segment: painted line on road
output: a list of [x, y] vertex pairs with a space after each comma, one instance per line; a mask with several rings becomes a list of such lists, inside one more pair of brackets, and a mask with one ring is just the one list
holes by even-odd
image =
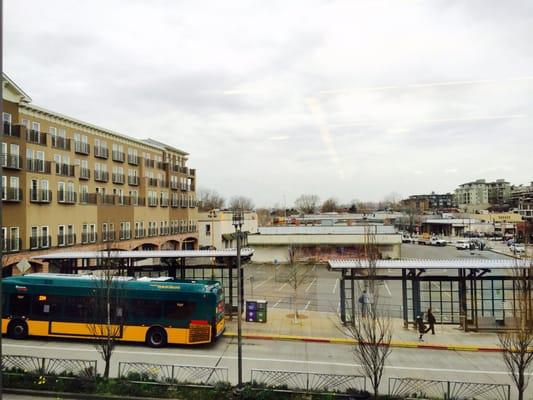
[[279, 291], [284, 290], [282, 289], [288, 285], [288, 282], [284, 283], [277, 291]]
[[332, 293], [335, 294], [339, 281], [339, 278], [337, 278], [333, 289]]
[[314, 283], [316, 282], [317, 278], [314, 278], [310, 284], [308, 286], [305, 291], [306, 292], [308, 292]]
[[283, 298], [280, 298], [272, 307], [272, 308], [276, 308], [280, 303], [281, 301], [282, 303]]
[[264, 281], [260, 283], [253, 287], [253, 289], [256, 289], [262, 286], [268, 282], [273, 279], [273, 276], [270, 277]]
[[310, 299], [305, 306], [303, 310], [307, 310], [311, 302]]

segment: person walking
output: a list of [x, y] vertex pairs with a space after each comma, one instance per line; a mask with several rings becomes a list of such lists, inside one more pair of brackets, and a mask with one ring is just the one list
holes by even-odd
[[423, 335], [427, 332], [426, 329], [426, 327], [423, 321], [423, 319], [421, 315], [419, 315], [416, 320], [416, 324], [418, 329], [419, 335], [419, 341], [424, 341], [423, 339]]
[[367, 317], [370, 313], [371, 301], [370, 297], [366, 289], [365, 289], [359, 298], [359, 302], [361, 306], [361, 312], [363, 317]]
[[431, 308], [429, 308], [427, 312], [427, 321], [429, 326], [425, 332], [426, 333], [430, 331], [431, 329], [432, 335], [435, 335], [435, 327], [436, 319], [433, 313]]

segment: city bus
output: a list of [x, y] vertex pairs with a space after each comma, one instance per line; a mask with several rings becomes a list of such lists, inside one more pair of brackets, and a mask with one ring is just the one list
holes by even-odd
[[[177, 344], [194, 345], [214, 342], [224, 331], [224, 295], [222, 285], [218, 281], [195, 280], [178, 280], [170, 277], [152, 278], [133, 278], [119, 277], [113, 279], [114, 284], [107, 285], [113, 288], [117, 306], [110, 307], [113, 321], [120, 328], [113, 334], [117, 340], [131, 342], [143, 342], [152, 347], [163, 347], [167, 344]], [[13, 339], [24, 339], [30, 336], [65, 338], [94, 338], [94, 313], [90, 310], [97, 292], [102, 286], [101, 278], [91, 275], [74, 275], [43, 273], [36, 273], [23, 276], [14, 276], [2, 279], [2, 333]]]

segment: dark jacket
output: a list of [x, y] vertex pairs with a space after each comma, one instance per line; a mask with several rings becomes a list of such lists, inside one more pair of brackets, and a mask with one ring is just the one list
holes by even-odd
[[417, 318], [417, 325], [419, 333], [425, 333], [426, 329], [426, 327], [422, 319], [423, 318], [419, 318], [418, 320]]
[[428, 323], [428, 324], [433, 325], [436, 323], [436, 319], [434, 315], [432, 314], [434, 313], [428, 313], [427, 317]]

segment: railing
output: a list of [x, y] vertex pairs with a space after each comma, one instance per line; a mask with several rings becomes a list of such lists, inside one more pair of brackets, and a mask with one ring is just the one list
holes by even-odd
[[96, 193], [92, 193], [80, 192], [79, 201], [80, 204], [97, 204], [97, 195]]
[[78, 141], [75, 140], [74, 143], [74, 149], [75, 153], [87, 155], [89, 155], [90, 151], [90, 147], [89, 143]]
[[169, 182], [165, 180], [159, 180], [158, 183], [159, 187], [166, 188], [170, 187], [169, 186]]
[[128, 158], [127, 159], [129, 164], [134, 165], [138, 165], [139, 163], [139, 157], [132, 154], [128, 154]]
[[108, 159], [109, 155], [109, 151], [107, 147], [97, 146], [95, 146], [94, 149], [94, 156], [99, 158]]
[[366, 390], [366, 377], [357, 375], [344, 375], [290, 371], [251, 369], [251, 380], [252, 386], [266, 387], [271, 390], [277, 390], [291, 391], [314, 392], [328, 392], [333, 390], [338, 393], [346, 393], [352, 391], [362, 391]]
[[180, 207], [183, 208], [187, 208], [188, 206], [188, 200], [184, 199], [181, 199], [180, 202]]
[[60, 246], [70, 246], [76, 244], [76, 234], [65, 234], [61, 235], [57, 235], [57, 245]]
[[19, 125], [13, 125], [7, 122], [4, 122], [4, 127], [3, 131], [4, 135], [9, 136], [20, 138], [21, 137], [20, 130], [21, 126]]
[[26, 161], [27, 170], [33, 172], [38, 172], [50, 174], [51, 172], [51, 161], [47, 161], [39, 159], [28, 158]]
[[134, 235], [135, 233], [135, 238], [141, 238], [146, 236], [146, 230], [144, 229], [135, 229]]
[[113, 150], [112, 153], [112, 160], [115, 161], [120, 162], [124, 162], [125, 160], [125, 154], [126, 153], [115, 150]]
[[127, 240], [131, 239], [131, 231], [129, 230], [120, 230], [119, 235], [119, 239], [122, 240]]
[[194, 169], [189, 169], [189, 175], [191, 176], [195, 176], [196, 174], [195, 172], [197, 171]]
[[75, 175], [75, 167], [74, 165], [64, 164], [56, 164], [56, 174], [59, 175], [63, 176], [74, 177]]
[[148, 228], [148, 235], [149, 237], [156, 236], [158, 235], [158, 231], [157, 227], [153, 228]]
[[4, 252], [16, 252], [21, 250], [22, 246], [22, 239], [20, 238], [15, 237], [13, 238], [0, 238], [0, 245], [1, 245]]
[[87, 180], [90, 179], [90, 170], [89, 168], [85, 168], [81, 167], [80, 170], [80, 174], [79, 179], [83, 179]]
[[160, 201], [160, 206], [163, 207], [168, 207], [169, 203], [169, 202], [168, 198], [161, 198]]
[[123, 378], [132, 380], [154, 382], [170, 385], [175, 384], [180, 384], [210, 386], [214, 386], [218, 383], [223, 382], [228, 382], [228, 368], [222, 367], [198, 366], [183, 365], [161, 364], [138, 362], [119, 362], [119, 378]]
[[183, 191], [188, 191], [188, 185], [186, 184], [181, 183], [180, 186], [180, 190]]
[[177, 165], [175, 165], [172, 167], [172, 171], [175, 172], [184, 174], [188, 174], [188, 168], [186, 167], [181, 166]]
[[113, 195], [100, 195], [100, 203], [103, 204], [110, 205], [114, 205], [115, 203], [115, 196]]
[[114, 173], [112, 175], [112, 182], [116, 184], [124, 184], [125, 175], [124, 174]]
[[111, 241], [115, 241], [116, 234], [115, 231], [103, 231], [102, 234], [102, 241], [105, 242]]
[[146, 199], [142, 197], [138, 197], [137, 200], [137, 204], [135, 205], [142, 206], [146, 206]]
[[51, 146], [55, 148], [61, 149], [70, 151], [71, 147], [71, 143], [70, 139], [53, 135], [51, 135]]
[[430, 380], [411, 378], [389, 378], [388, 387], [388, 393], [392, 396], [399, 396], [422, 397], [451, 399], [458, 400], [482, 399], [493, 400], [510, 400], [510, 385], [502, 384], [481, 383], [450, 381]]
[[92, 233], [88, 232], [82, 232], [82, 236], [81, 243], [83, 244], [92, 243], [96, 243], [97, 241], [97, 233], [95, 232]]
[[46, 146], [47, 142], [47, 134], [43, 132], [41, 132], [34, 130], [27, 130], [26, 133], [26, 140], [31, 143], [39, 144], [45, 146]]
[[150, 168], [154, 168], [155, 166], [155, 160], [147, 159], [145, 159], [145, 166]]
[[22, 371], [27, 374], [48, 375], [52, 375], [94, 380], [97, 376], [97, 361], [91, 360], [70, 359], [60, 358], [44, 358], [31, 356], [11, 355], [2, 355], [1, 364], [1, 369], [3, 373], [17, 372]]
[[156, 168], [160, 169], [165, 170], [167, 169], [168, 165], [167, 163], [158, 161], [157, 163], [156, 161]]
[[137, 176], [128, 176], [128, 184], [131, 186], [138, 186], [139, 184], [139, 177]]
[[31, 250], [36, 249], [45, 249], [50, 247], [51, 245], [51, 236], [31, 236], [30, 239], [30, 248]]
[[21, 157], [18, 155], [9, 154], [5, 153], [1, 153], [0, 156], [0, 164], [1, 164], [3, 168], [16, 169], [21, 169]]
[[171, 206], [172, 208], [176, 208], [179, 207], [179, 200], [173, 199], [171, 201]]
[[67, 204], [72, 204], [76, 203], [77, 197], [77, 193], [73, 191], [63, 190], [58, 190], [57, 195], [57, 199], [58, 203]]
[[109, 178], [109, 173], [106, 171], [99, 170], [95, 170], [94, 173], [94, 180], [97, 181], [104, 182], [108, 182]]
[[159, 235], [163, 236], [171, 234], [170, 233], [170, 228], [168, 227], [160, 227], [159, 231]]
[[148, 199], [148, 206], [151, 207], [157, 207], [158, 203], [157, 198], [151, 197], [150, 197]]
[[20, 188], [4, 188], [3, 186], [2, 191], [2, 198], [4, 202], [18, 202], [22, 201], [22, 189]]
[[52, 198], [52, 190], [36, 189], [30, 188], [29, 191], [30, 198], [30, 202], [39, 203], [50, 203]]
[[147, 182], [149, 186], [157, 187], [158, 181], [158, 179], [154, 178], [147, 178]]

